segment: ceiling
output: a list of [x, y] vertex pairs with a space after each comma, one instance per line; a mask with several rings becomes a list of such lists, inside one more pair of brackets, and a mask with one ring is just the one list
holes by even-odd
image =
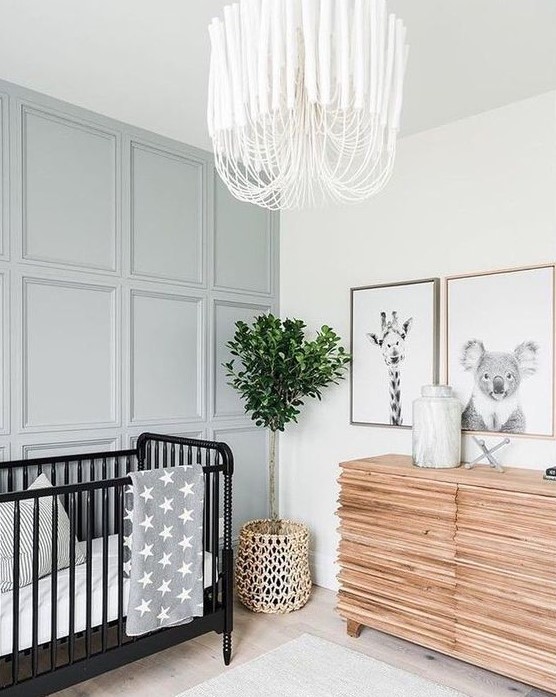
[[[0, 0], [0, 77], [24, 85], [114, 117], [202, 147], [209, 147], [205, 123], [206, 83], [208, 67], [208, 38], [206, 28], [210, 18], [221, 11], [223, 0], [31, 0]], [[389, 0], [389, 7], [406, 20], [411, 48], [403, 120], [403, 134], [415, 133], [556, 88], [556, 0]]]

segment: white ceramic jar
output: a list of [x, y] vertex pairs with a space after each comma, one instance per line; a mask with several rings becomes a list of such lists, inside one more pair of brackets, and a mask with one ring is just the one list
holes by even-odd
[[450, 468], [459, 467], [461, 463], [461, 423], [462, 407], [461, 403], [453, 394], [452, 387], [445, 385], [431, 385], [422, 387], [421, 392], [422, 396], [413, 402], [413, 461], [416, 466], [431, 468]]

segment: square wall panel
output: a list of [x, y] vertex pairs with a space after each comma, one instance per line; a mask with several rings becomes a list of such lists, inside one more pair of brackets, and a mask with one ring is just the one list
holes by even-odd
[[117, 314], [117, 291], [114, 287], [24, 277], [23, 282], [22, 364], [23, 428], [27, 430], [41, 430], [116, 425], [118, 421]]
[[24, 459], [48, 457], [73, 455], [78, 454], [96, 453], [110, 451], [114, 451], [120, 449], [120, 436], [113, 438], [103, 438], [42, 443], [23, 444], [21, 447], [21, 457]]
[[201, 419], [203, 408], [202, 392], [204, 379], [203, 356], [204, 339], [203, 301], [198, 298], [133, 290], [131, 296], [131, 423], [174, 422]]
[[0, 94], [0, 256], [4, 255], [5, 251], [5, 237], [7, 236], [8, 224], [8, 178], [9, 174], [8, 169], [8, 124], [7, 96]]
[[269, 211], [255, 205], [238, 201], [230, 194], [220, 178], [216, 176], [215, 195], [215, 234], [214, 283], [217, 288], [268, 294], [272, 292], [272, 217]]
[[116, 269], [117, 212], [118, 208], [117, 140], [115, 135], [82, 123], [60, 118], [45, 112], [36, 111], [24, 106], [22, 112], [22, 148], [23, 186], [22, 197], [23, 257], [30, 260], [84, 268], [112, 271]]
[[202, 249], [205, 218], [204, 163], [193, 160], [173, 153], [155, 149], [133, 142], [131, 150], [132, 262], [132, 273], [150, 278], [187, 283], [200, 283], [202, 279]]
[[230, 352], [226, 345], [233, 337], [235, 332], [235, 323], [240, 320], [249, 323], [254, 317], [269, 311], [269, 306], [241, 303], [236, 303], [229, 301], [215, 301], [214, 310], [215, 344], [214, 348], [215, 362], [214, 397], [214, 417], [223, 417], [240, 416], [244, 414], [243, 401], [235, 390], [227, 384], [226, 372], [223, 363], [228, 362], [231, 358]]
[[232, 450], [234, 458], [233, 497], [233, 537], [236, 538], [242, 524], [250, 520], [268, 518], [268, 438], [266, 429], [254, 427], [250, 428], [216, 430], [215, 435], [216, 440], [226, 442]]

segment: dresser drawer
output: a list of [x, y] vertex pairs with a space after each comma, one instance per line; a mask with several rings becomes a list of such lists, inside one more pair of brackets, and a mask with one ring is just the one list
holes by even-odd
[[426, 607], [426, 603], [422, 603], [419, 607], [407, 603], [403, 604], [390, 597], [371, 592], [367, 593], [361, 591], [357, 594], [341, 589], [338, 595], [338, 613], [345, 618], [431, 648], [447, 652], [454, 651], [454, 619], [453, 614], [437, 614]]

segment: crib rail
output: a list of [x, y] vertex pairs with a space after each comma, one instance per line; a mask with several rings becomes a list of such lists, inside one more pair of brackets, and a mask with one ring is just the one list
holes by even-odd
[[[224, 634], [224, 659], [229, 663], [231, 651], [232, 605], [231, 491], [233, 457], [226, 444], [144, 433], [133, 450], [18, 461], [0, 464], [0, 511], [13, 517], [13, 588], [11, 592], [11, 651], [2, 658], [0, 669], [0, 697], [44, 695], [185, 639], [213, 630]], [[211, 582], [204, 594], [204, 616], [182, 627], [162, 629], [143, 637], [128, 638], [125, 632], [126, 580], [124, 574], [124, 492], [131, 480], [128, 475], [132, 470], [189, 465], [202, 468], [205, 482], [204, 549], [212, 554]], [[58, 541], [63, 530], [69, 537], [69, 557], [66, 569], [58, 569], [62, 549]], [[43, 472], [55, 486], [41, 489], [27, 489], [28, 485]], [[52, 559], [46, 570], [41, 553], [46, 528]], [[19, 561], [28, 546], [24, 536], [31, 519], [32, 551], [29, 558]], [[75, 603], [78, 575], [85, 588], [85, 603]], [[22, 608], [30, 604], [30, 616], [23, 627], [21, 619]], [[21, 573], [30, 584], [20, 588]], [[84, 565], [76, 564], [84, 550]], [[44, 636], [44, 626], [49, 622], [48, 636]], [[9, 594], [4, 592], [2, 599], [5, 603]]]

